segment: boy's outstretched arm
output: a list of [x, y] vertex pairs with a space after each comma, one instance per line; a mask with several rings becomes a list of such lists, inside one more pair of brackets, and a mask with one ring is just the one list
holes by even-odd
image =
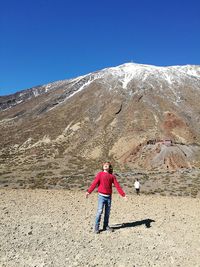
[[91, 185], [88, 189], [86, 193], [86, 198], [88, 198], [89, 194], [93, 193], [92, 192], [99, 183], [99, 176], [98, 173]]
[[123, 190], [119, 184], [115, 176], [114, 177], [114, 185], [116, 188], [118, 192], [121, 196], [125, 198], [126, 196], [125, 192]]

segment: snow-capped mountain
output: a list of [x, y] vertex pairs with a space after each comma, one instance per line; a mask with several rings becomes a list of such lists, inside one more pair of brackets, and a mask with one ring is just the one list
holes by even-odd
[[67, 80], [54, 82], [46, 85], [39, 86], [13, 94], [8, 96], [0, 97], [0, 110], [6, 109], [32, 98], [56, 89], [65, 87], [67, 89], [64, 96], [62, 98], [63, 100], [74, 95], [75, 93], [79, 92], [94, 82], [100, 82], [111, 90], [117, 90], [115, 89], [121, 87], [125, 90], [131, 89], [131, 82], [138, 83], [138, 87], [136, 91], [132, 91], [132, 94], [137, 94], [140, 90], [144, 89], [144, 85], [147, 86], [153, 87], [157, 86], [161, 93], [162, 92], [163, 86], [166, 85], [170, 87], [178, 101], [180, 100], [178, 94], [173, 88], [178, 86], [185, 85], [186, 82], [190, 82], [193, 86], [197, 85], [197, 89], [199, 84], [198, 84], [200, 77], [200, 66], [194, 66], [190, 65], [182, 66], [160, 67], [151, 65], [147, 65], [132, 63], [127, 63], [116, 67], [108, 68], [73, 79]]
[[[3, 159], [4, 168], [8, 168], [7, 158], [14, 174], [24, 166], [37, 169], [44, 162], [51, 165], [51, 169], [55, 170], [53, 164], [58, 164], [62, 173], [74, 173], [75, 166], [79, 165], [83, 172], [87, 170], [91, 164], [93, 169], [97, 168], [98, 162], [109, 158], [117, 165], [119, 169], [123, 168], [131, 170], [173, 170], [181, 168], [194, 168], [200, 166], [200, 116], [199, 98], [200, 94], [200, 66], [178, 66], [162, 67], [131, 63], [127, 63], [116, 67], [108, 68], [69, 80], [59, 81], [22, 91], [12, 95], [0, 97], [1, 154]], [[171, 142], [170, 147], [164, 142]]]

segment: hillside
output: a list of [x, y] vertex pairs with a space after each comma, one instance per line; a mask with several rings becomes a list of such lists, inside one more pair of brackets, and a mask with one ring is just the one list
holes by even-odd
[[84, 189], [87, 183], [99, 169], [101, 162], [108, 159], [113, 162], [115, 171], [123, 182], [131, 186], [135, 176], [140, 174], [147, 192], [149, 192], [147, 180], [153, 177], [156, 181], [155, 186], [152, 190], [160, 188], [160, 192], [167, 192], [166, 188], [173, 188], [177, 193], [176, 182], [181, 187], [191, 187], [186, 194], [197, 195], [199, 191], [200, 141], [200, 110], [198, 100], [200, 96], [200, 66], [183, 66], [161, 67], [131, 63], [127, 63], [119, 66], [102, 70], [69, 80], [60, 81], [19, 92], [13, 95], [0, 97], [0, 130], [1, 134], [0, 143], [0, 187], [39, 187], [46, 188], [57, 187], [61, 188], [76, 187]]

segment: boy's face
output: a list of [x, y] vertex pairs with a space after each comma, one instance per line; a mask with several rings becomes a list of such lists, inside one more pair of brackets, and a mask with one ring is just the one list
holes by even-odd
[[109, 162], [108, 164], [107, 162], [103, 164], [103, 170], [105, 171], [109, 171]]

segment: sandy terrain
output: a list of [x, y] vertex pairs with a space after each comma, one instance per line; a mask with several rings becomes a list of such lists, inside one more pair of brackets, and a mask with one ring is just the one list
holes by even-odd
[[63, 190], [34, 190], [20, 189], [16, 190], [0, 189], [0, 267], [38, 267], [47, 266], [51, 267], [90, 266], [114, 266], [118, 267], [141, 266], [172, 266], [189, 267], [200, 266], [200, 198], [145, 196], [130, 195], [127, 202], [117, 194], [113, 194], [113, 200], [110, 220], [110, 224], [116, 228], [114, 233], [102, 232], [98, 235], [93, 234], [93, 226], [97, 203], [97, 193], [90, 195], [89, 199], [85, 199], [85, 192], [79, 192]]

